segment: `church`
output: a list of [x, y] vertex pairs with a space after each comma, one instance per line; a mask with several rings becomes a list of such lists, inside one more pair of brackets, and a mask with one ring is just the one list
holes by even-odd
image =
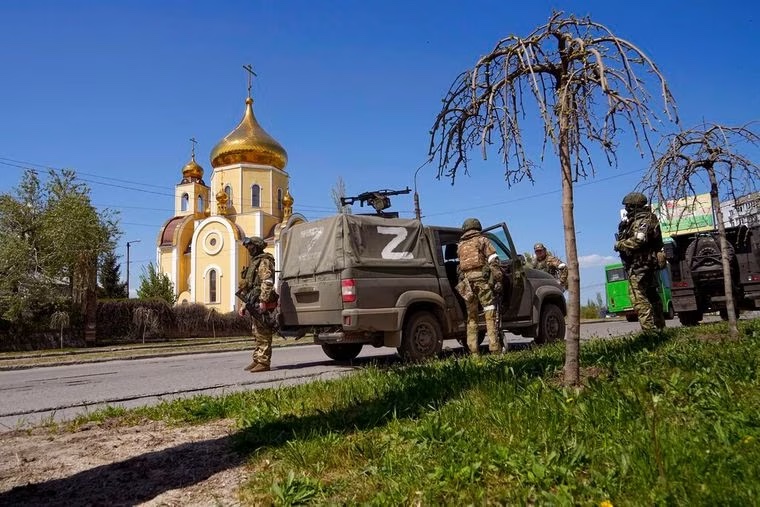
[[175, 190], [174, 216], [163, 223], [157, 238], [156, 263], [160, 271], [168, 276], [173, 285], [178, 304], [199, 303], [223, 313], [234, 311], [238, 303], [235, 296], [242, 269], [248, 264], [249, 256], [241, 241], [247, 236], [260, 236], [267, 242], [266, 251], [274, 255], [276, 268], [280, 266], [280, 234], [283, 228], [306, 220], [302, 215], [293, 213], [293, 199], [289, 192], [289, 176], [285, 169], [288, 159], [286, 150], [260, 126], [254, 114], [249, 84], [243, 117], [239, 124], [212, 149], [210, 157], [212, 172], [208, 185], [204, 179], [204, 170], [195, 160], [194, 139], [190, 160], [182, 170], [182, 177]]

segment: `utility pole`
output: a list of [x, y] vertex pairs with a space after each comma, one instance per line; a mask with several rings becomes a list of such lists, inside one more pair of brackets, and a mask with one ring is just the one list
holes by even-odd
[[131, 297], [130, 296], [129, 290], [130, 274], [130, 246], [131, 244], [140, 242], [142, 240], [133, 240], [126, 243], [127, 250], [126, 261], [126, 282], [127, 298]]

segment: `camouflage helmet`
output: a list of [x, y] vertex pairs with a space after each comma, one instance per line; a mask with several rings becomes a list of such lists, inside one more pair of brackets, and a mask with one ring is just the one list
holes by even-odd
[[257, 236], [248, 237], [244, 238], [242, 242], [243, 246], [247, 248], [250, 244], [254, 246], [261, 250], [264, 250], [266, 246], [266, 242], [261, 238]]
[[648, 202], [647, 197], [643, 193], [637, 192], [630, 192], [622, 199], [622, 204], [626, 206], [637, 207], [641, 207], [646, 206]]
[[546, 248], [543, 243], [539, 242], [534, 244], [534, 251], [544, 250], [545, 252]]
[[482, 226], [480, 222], [477, 218], [468, 218], [464, 220], [462, 227], [462, 231], [465, 232], [469, 230], [473, 230], [482, 231]]

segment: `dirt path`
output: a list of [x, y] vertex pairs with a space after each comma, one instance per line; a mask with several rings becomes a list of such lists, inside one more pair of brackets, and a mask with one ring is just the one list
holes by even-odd
[[150, 422], [131, 427], [111, 427], [107, 424], [84, 427], [74, 433], [54, 433], [42, 428], [0, 434], [0, 505], [44, 505], [48, 506], [97, 505], [146, 505], [150, 506], [223, 505], [238, 505], [237, 490], [246, 473], [245, 462], [232, 450], [230, 434], [233, 429], [231, 421], [218, 421], [211, 424], [173, 428], [162, 423]]

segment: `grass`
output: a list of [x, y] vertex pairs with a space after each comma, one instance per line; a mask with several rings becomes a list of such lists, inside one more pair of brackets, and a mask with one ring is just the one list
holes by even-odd
[[560, 345], [484, 358], [451, 358], [408, 367], [375, 368], [341, 379], [285, 388], [231, 394], [217, 398], [202, 396], [134, 410], [109, 409], [74, 421], [74, 426], [97, 419], [125, 425], [149, 418], [183, 425], [233, 417], [239, 424], [234, 439], [237, 450], [248, 458], [251, 474], [241, 491], [241, 501], [251, 504], [368, 504], [373, 505], [502, 504], [599, 505], [604, 501], [617, 505], [681, 504], [686, 505], [757, 505], [760, 500], [760, 391], [760, 320], [741, 322], [742, 340], [733, 342], [723, 340], [727, 327], [722, 323], [615, 340], [599, 340], [583, 344], [582, 357], [586, 382], [583, 388], [563, 388], [559, 383], [564, 351]]

